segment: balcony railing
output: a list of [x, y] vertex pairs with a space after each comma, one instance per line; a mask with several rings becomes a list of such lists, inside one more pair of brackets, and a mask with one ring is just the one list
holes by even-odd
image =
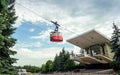
[[[108, 60], [110, 58], [106, 57], [107, 56], [101, 55], [101, 56], [100, 55], [99, 56], [98, 55], [90, 56], [89, 54], [76, 54], [76, 55], [72, 55], [70, 57], [71, 60], [77, 61], [82, 63], [91, 64], [91, 63], [108, 63]], [[110, 59], [109, 61], [111, 61]], [[99, 57], [100, 56], [100, 57]], [[106, 59], [106, 60], [105, 60]]]

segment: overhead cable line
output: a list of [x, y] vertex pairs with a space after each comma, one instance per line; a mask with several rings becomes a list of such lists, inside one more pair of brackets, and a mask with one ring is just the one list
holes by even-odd
[[39, 16], [45, 20], [49, 22], [51, 21], [47, 19], [42, 17], [42, 16], [30, 9], [26, 7], [21, 4], [16, 2], [17, 4], [23, 7], [36, 15]]
[[[17, 2], [14, 3], [16, 3], [20, 6], [21, 6], [28, 10], [36, 15], [49, 22], [52, 23], [51, 21], [43, 17], [37, 13], [30, 9]], [[73, 33], [76, 33], [72, 31], [67, 29], [68, 28], [66, 28], [62, 26], [59, 27], [62, 28]]]

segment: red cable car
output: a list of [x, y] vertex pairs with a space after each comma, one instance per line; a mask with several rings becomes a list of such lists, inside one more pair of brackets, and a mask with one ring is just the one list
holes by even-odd
[[50, 21], [56, 26], [55, 29], [55, 30], [50, 33], [50, 41], [53, 42], [62, 42], [63, 40], [62, 34], [58, 31], [58, 29], [60, 25], [58, 24], [57, 23], [57, 22]]

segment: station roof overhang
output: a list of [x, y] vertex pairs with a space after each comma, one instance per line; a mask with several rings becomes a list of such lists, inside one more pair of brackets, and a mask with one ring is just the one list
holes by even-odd
[[93, 45], [99, 44], [106, 43], [110, 44], [110, 39], [106, 37], [106, 36], [95, 30], [91, 30], [91, 31], [85, 33], [72, 38], [67, 40], [68, 42], [73, 44], [81, 48], [86, 48]]

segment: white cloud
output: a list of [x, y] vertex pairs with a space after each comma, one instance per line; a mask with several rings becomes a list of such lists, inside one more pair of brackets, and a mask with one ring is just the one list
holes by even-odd
[[49, 37], [50, 33], [52, 30], [50, 28], [49, 30], [43, 31], [38, 34], [40, 35], [34, 36], [29, 37], [32, 39], [45, 39]]
[[[15, 24], [15, 26], [19, 26], [21, 22], [28, 21], [32, 22], [36, 22], [40, 21], [41, 22], [45, 22], [49, 24], [51, 24], [46, 20], [57, 20], [58, 17], [59, 16], [60, 18], [62, 14], [63, 16], [63, 13], [66, 13], [61, 10], [63, 9], [61, 9], [55, 5], [49, 4], [44, 2], [31, 0], [32, 1], [26, 0], [20, 0], [22, 1], [18, 0], [17, 1], [15, 6], [16, 12], [16, 16], [17, 14], [18, 18], [16, 22], [18, 24]], [[60, 16], [58, 15], [59, 12]], [[58, 16], [56, 16], [57, 14]]]
[[[47, 21], [42, 18], [44, 18], [49, 20], [58, 21], [58, 22], [61, 26], [60, 31], [62, 33], [64, 40], [62, 43], [58, 43], [61, 44], [65, 44], [67, 39], [68, 39], [79, 34], [81, 34], [89, 30], [94, 29], [98, 30], [99, 31], [109, 37], [111, 36], [112, 30], [112, 22], [115, 21], [118, 26], [120, 26], [119, 22], [120, 20], [119, 15], [120, 17], [119, 8], [120, 2], [114, 1], [109, 1], [109, 2], [102, 0], [95, 1], [93, 0], [73, 0], [75, 1], [69, 0], [63, 0], [65, 1], [59, 0], [15, 0], [18, 2], [16, 3], [15, 7], [16, 11], [16, 15], [18, 15], [18, 18], [16, 22], [15, 26], [18, 27], [20, 26], [22, 22], [24, 22], [28, 21], [33, 23], [33, 24], [37, 22], [44, 22], [48, 24], [48, 25], [51, 24]], [[19, 45], [17, 57], [20, 57], [19, 64], [25, 64], [30, 63], [34, 64], [36, 63], [38, 66], [38, 63], [45, 61], [49, 58], [53, 58], [55, 54], [61, 50], [62, 49], [56, 48], [42, 48], [42, 46], [41, 42], [34, 42], [33, 44], [31, 43], [21, 44]], [[47, 29], [49, 30], [44, 30], [38, 35], [29, 37], [33, 40], [34, 39], [39, 39], [44, 40], [49, 37], [50, 34], [49, 33], [53, 30]], [[39, 50], [33, 51], [30, 48], [29, 50], [30, 45], [32, 47], [39, 47]], [[33, 33], [34, 29], [33, 29], [28, 30]], [[75, 49], [76, 54], [78, 50], [75, 46]], [[22, 6], [18, 4], [17, 3], [19, 3], [23, 5], [24, 6]], [[100, 3], [106, 3], [101, 5]], [[38, 62], [34, 62], [34, 61], [38, 61]], [[26, 8], [22, 7], [25, 6]], [[28, 8], [30, 9], [25, 9]], [[48, 43], [50, 43], [49, 41]], [[103, 7], [105, 8], [102, 8]]]
[[32, 28], [28, 30], [31, 32], [34, 32], [36, 30]]
[[[28, 48], [21, 48], [17, 49], [17, 53], [14, 57], [18, 58], [19, 59], [17, 63], [17, 64], [14, 65], [26, 65], [30, 64], [33, 65], [40, 66], [46, 62], [46, 61], [51, 59], [52, 61], [54, 59], [55, 55], [59, 53], [62, 49], [63, 48], [56, 48], [58, 47], [54, 48], [56, 47], [50, 47], [52, 48], [47, 48], [43, 49], [45, 48], [40, 48], [36, 51], [34, 51]], [[64, 49], [70, 51], [70, 53], [72, 49], [68, 49], [70, 48], [66, 49]], [[16, 50], [15, 48], [14, 50]]]
[[[32, 10], [29, 6], [32, 6], [28, 4], [31, 3], [27, 0], [22, 2], [19, 2], [19, 0], [17, 0], [15, 6], [16, 14], [18, 17], [17, 21], [16, 22], [15, 27], [19, 27], [20, 26], [22, 22], [29, 21], [34, 23], [39, 21], [42, 22], [47, 22], [42, 18], [41, 18], [37, 12], [37, 11]], [[25, 3], [24, 4], [24, 2], [25, 2]], [[33, 6], [33, 8], [34, 8], [34, 7]]]
[[[100, 27], [97, 29], [104, 27], [104, 26], [107, 21], [112, 22], [110, 21], [115, 20], [117, 19], [120, 14], [116, 14], [119, 15], [117, 16], [114, 14], [117, 9], [116, 5], [114, 9], [114, 6], [110, 13], [109, 11], [107, 14], [107, 10], [101, 9], [101, 11], [99, 12], [106, 12], [102, 14], [97, 12], [99, 8], [97, 7], [103, 7], [101, 6], [97, 6], [95, 3], [97, 3], [95, 0], [95, 2], [91, 1], [83, 1], [79, 0], [71, 1], [68, 3], [74, 6], [72, 6], [66, 5], [68, 1], [66, 0], [63, 2], [56, 0], [49, 0], [51, 1], [45, 0], [46, 1], [40, 0], [35, 0], [37, 1], [31, 0], [17, 0], [16, 7], [16, 13], [19, 17], [19, 22], [27, 21], [34, 22], [34, 23], [39, 21], [48, 23], [50, 24], [49, 22], [43, 19], [44, 18], [46, 19], [58, 21], [58, 23], [63, 27], [62, 32], [65, 38], [66, 39], [72, 35], [79, 34], [80, 34], [85, 31], [96, 28], [97, 25], [99, 24]], [[44, 35], [42, 36], [34, 36], [31, 38], [45, 38]], [[102, 1], [98, 1], [98, 4], [99, 5]], [[19, 3], [23, 5], [21, 5], [17, 4]], [[105, 8], [110, 8], [106, 6]], [[78, 4], [81, 3], [83, 4]], [[84, 9], [83, 7], [84, 5]], [[100, 16], [101, 14], [101, 18]], [[17, 25], [19, 25], [18, 23]], [[24, 6], [26, 7], [23, 7]], [[27, 8], [29, 9], [26, 9]]]
[[35, 42], [27, 43], [23, 43], [19, 41], [17, 43], [13, 48], [16, 50], [18, 50], [20, 48], [36, 48], [37, 47], [38, 48], [42, 46], [42, 43], [40, 42]]
[[[53, 47], [43, 48], [42, 44], [43, 45], [41, 42], [37, 42], [29, 43], [30, 44], [24, 43], [19, 42], [11, 49], [17, 51], [17, 53], [14, 57], [19, 59], [16, 64], [13, 65], [19, 65], [17, 66], [22, 65], [20, 66], [27, 65], [31, 65], [40, 66], [45, 63], [46, 63], [47, 60], [53, 60], [56, 54], [58, 54], [61, 50], [62, 52], [62, 47]], [[65, 50], [70, 51], [68, 52], [74, 51], [74, 53], [78, 53], [79, 52], [79, 48], [75, 46], [74, 48], [66, 48], [65, 46]], [[49, 42], [49, 44], [53, 44], [53, 46], [57, 44], [55, 43]], [[36, 49], [33, 49], [34, 48]]]

